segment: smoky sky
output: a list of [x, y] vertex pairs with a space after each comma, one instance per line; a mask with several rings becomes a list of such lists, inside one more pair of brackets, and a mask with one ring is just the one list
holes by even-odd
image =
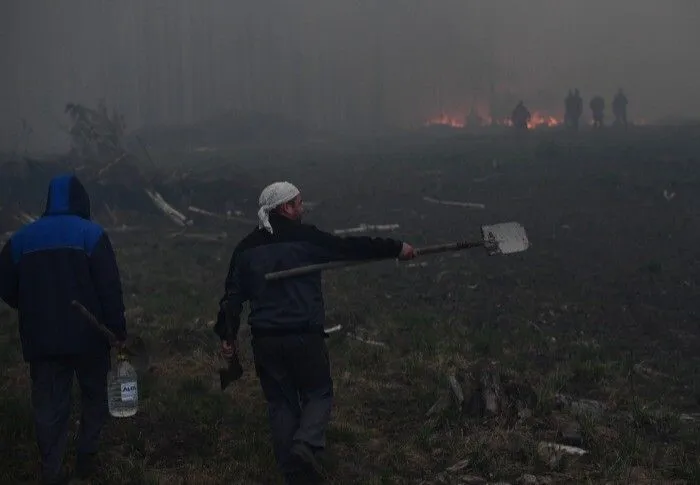
[[128, 130], [147, 125], [191, 123], [224, 111], [272, 113], [299, 120], [311, 127], [340, 131], [380, 131], [389, 127], [412, 128], [441, 113], [464, 117], [473, 105], [498, 117], [510, 111], [513, 103], [522, 98], [530, 109], [560, 115], [568, 88], [580, 88], [585, 104], [595, 94], [604, 95], [609, 105], [617, 89], [623, 87], [630, 101], [629, 117], [651, 121], [668, 115], [693, 116], [700, 111], [700, 49], [700, 7], [695, 0], [294, 0], [117, 0], [3, 0], [0, 4], [0, 147], [11, 147], [16, 143], [22, 118], [34, 129], [29, 142], [33, 148], [61, 146], [68, 121], [62, 110], [68, 101], [94, 106], [100, 97], [125, 114]]

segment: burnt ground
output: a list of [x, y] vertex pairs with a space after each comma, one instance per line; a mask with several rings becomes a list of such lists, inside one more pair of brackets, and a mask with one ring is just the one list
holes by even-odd
[[[628, 133], [536, 134], [518, 140], [508, 136], [399, 139], [351, 147], [297, 151], [246, 165], [247, 183], [258, 189], [275, 179], [288, 179], [300, 186], [312, 207], [307, 220], [329, 230], [368, 224], [400, 224], [400, 228], [388, 234], [420, 246], [478, 237], [480, 224], [517, 220], [526, 227], [532, 248], [518, 255], [491, 257], [479, 250], [431, 256], [408, 263], [387, 262], [329, 272], [325, 276], [329, 326], [340, 322], [345, 328], [329, 339], [336, 385], [337, 404], [327, 459], [331, 483], [467, 483], [464, 474], [513, 483], [526, 472], [554, 483], [660, 483], [664, 480], [700, 482], [698, 424], [691, 415], [700, 411], [699, 255], [697, 215], [700, 208], [700, 136], [696, 129], [642, 129]], [[111, 422], [105, 432], [104, 483], [277, 483], [268, 441], [264, 402], [254, 375], [247, 342], [244, 338], [246, 375], [233, 389], [222, 394], [214, 381], [218, 360], [211, 326], [231, 250], [250, 226], [221, 221], [214, 227], [192, 227], [191, 232], [226, 231], [226, 239], [205, 242], [175, 237], [162, 230], [115, 233], [132, 330], [145, 338], [152, 352], [152, 368], [141, 373], [142, 408], [137, 418]], [[2, 426], [5, 434], [0, 475], [4, 483], [30, 482], [36, 469], [26, 370], [21, 364], [14, 316], [3, 309]], [[531, 412], [514, 419], [447, 410], [427, 418], [426, 413], [440, 395], [449, 393], [448, 374], [467, 372], [484, 362], [492, 362], [536, 394]], [[556, 441], [563, 422], [580, 427], [580, 447], [590, 453], [552, 466], [536, 451], [539, 441]], [[556, 408], [555, 394], [595, 400], [608, 410], [594, 419]], [[485, 209], [440, 205], [423, 198], [482, 203]], [[372, 346], [350, 338], [358, 330], [386, 346]], [[248, 192], [238, 206], [253, 218], [254, 202]], [[220, 153], [208, 163], [220, 167], [228, 155]], [[465, 466], [445, 472], [459, 461]]]

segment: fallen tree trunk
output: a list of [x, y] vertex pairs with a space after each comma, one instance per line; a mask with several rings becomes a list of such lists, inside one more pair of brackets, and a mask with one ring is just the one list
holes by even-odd
[[146, 192], [157, 207], [167, 216], [177, 224], [183, 227], [192, 225], [192, 221], [187, 219], [187, 217], [166, 202], [158, 192], [152, 191], [146, 188]]

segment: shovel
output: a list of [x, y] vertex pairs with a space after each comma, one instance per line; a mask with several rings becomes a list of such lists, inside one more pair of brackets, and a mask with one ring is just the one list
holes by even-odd
[[[140, 370], [148, 369], [149, 358], [145, 343], [140, 337], [134, 336], [129, 336], [122, 348], [122, 352], [130, 357], [134, 366]], [[116, 346], [119, 341], [115, 334], [107, 327], [99, 322], [95, 316], [79, 302], [73, 299], [72, 304], [86, 319], [92, 326], [103, 334], [108, 340], [111, 346]]]
[[[524, 251], [529, 248], [529, 241], [524, 227], [515, 221], [490, 225], [481, 225], [481, 241], [463, 241], [425, 247], [416, 249], [414, 253], [418, 256], [476, 248], [485, 248], [490, 255], [499, 255], [510, 254]], [[265, 279], [269, 281], [313, 273], [325, 270], [345, 267], [381, 261], [390, 258], [374, 258], [369, 259], [346, 261], [348, 260], [330, 262], [299, 267], [266, 274]]]

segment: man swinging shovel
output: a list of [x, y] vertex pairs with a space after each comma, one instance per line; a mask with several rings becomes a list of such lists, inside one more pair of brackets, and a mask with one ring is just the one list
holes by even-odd
[[322, 284], [319, 272], [323, 270], [367, 262], [393, 259], [408, 260], [417, 256], [484, 246], [492, 254], [506, 254], [526, 249], [527, 239], [521, 226], [516, 223], [482, 227], [481, 241], [454, 243], [415, 250], [411, 245], [399, 240], [371, 237], [340, 237], [302, 223], [303, 202], [299, 189], [287, 182], [277, 182], [265, 188], [260, 195], [259, 226], [245, 237], [233, 251], [214, 330], [221, 340], [222, 353], [230, 364], [220, 372], [222, 388], [242, 374], [235, 345], [243, 302], [248, 301], [252, 308], [247, 322], [251, 329], [255, 369], [267, 400], [275, 456], [287, 484], [310, 483], [324, 474], [317, 456], [325, 447], [327, 426], [333, 401], [333, 387], [330, 375], [330, 361], [325, 342]]

